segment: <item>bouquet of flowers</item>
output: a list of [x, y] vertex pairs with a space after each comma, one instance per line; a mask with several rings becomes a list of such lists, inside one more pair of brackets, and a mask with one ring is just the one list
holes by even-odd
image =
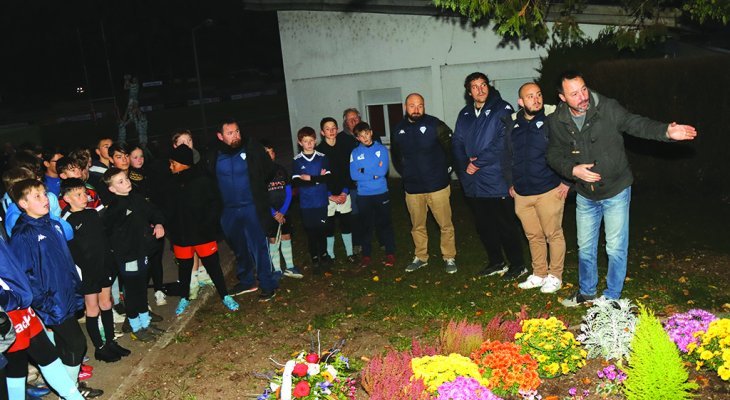
[[715, 320], [710, 323], [706, 332], [702, 331], [694, 333], [699, 343], [691, 342], [687, 345], [687, 355], [690, 360], [694, 362], [697, 370], [704, 367], [716, 371], [722, 380], [730, 380], [730, 319], [723, 318]]
[[481, 383], [486, 383], [487, 380], [482, 378], [481, 374], [477, 365], [468, 358], [458, 354], [454, 353], [447, 356], [442, 355], [426, 356], [411, 359], [411, 367], [413, 371], [413, 377], [416, 379], [422, 379], [429, 392], [434, 393], [443, 383], [452, 381], [459, 377], [467, 377], [476, 379]]
[[515, 334], [515, 340], [517, 345], [521, 346], [522, 350], [538, 362], [538, 372], [541, 377], [551, 378], [564, 374], [573, 373], [585, 365], [587, 352], [580, 347], [580, 343], [576, 340], [572, 333], [566, 330], [564, 323], [554, 317], [547, 319], [530, 319], [522, 322], [522, 332]]
[[479, 366], [479, 370], [483, 377], [488, 379], [487, 387], [499, 396], [516, 395], [521, 391], [525, 392], [536, 390], [541, 382], [537, 373], [538, 363], [528, 354], [524, 354], [521, 347], [511, 342], [487, 341], [471, 354], [471, 359]]
[[695, 345], [700, 344], [695, 336], [696, 332], [707, 330], [710, 323], [718, 317], [706, 311], [699, 309], [693, 309], [683, 313], [678, 313], [673, 315], [665, 322], [664, 327], [672, 340], [679, 348], [682, 352], [687, 353], [687, 345], [693, 341]]
[[340, 353], [339, 346], [331, 350], [323, 352], [298, 352], [277, 373], [266, 376], [269, 381], [269, 387], [256, 399], [261, 400], [273, 400], [277, 399], [288, 400], [292, 398], [310, 400], [317, 399], [346, 400], [355, 400], [356, 381], [349, 376], [355, 371], [351, 370], [349, 359]]

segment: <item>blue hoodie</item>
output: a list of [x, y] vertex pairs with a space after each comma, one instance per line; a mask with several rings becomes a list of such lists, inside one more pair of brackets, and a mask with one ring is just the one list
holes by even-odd
[[30, 307], [33, 297], [29, 279], [21, 269], [19, 263], [6, 242], [0, 237], [0, 306], [6, 311], [13, 311]]
[[67, 245], [60, 224], [46, 215], [36, 219], [23, 213], [18, 220], [10, 240], [10, 247], [19, 262], [20, 268], [28, 276], [33, 295], [32, 306], [45, 325], [58, 325], [84, 307], [84, 300], [80, 292], [81, 281]]
[[357, 182], [358, 188], [358, 195], [363, 196], [371, 196], [388, 192], [386, 176], [389, 166], [389, 155], [388, 150], [385, 146], [378, 142], [373, 142], [370, 146], [360, 145], [352, 151], [350, 158], [350, 174], [353, 180]]
[[[69, 223], [61, 218], [61, 209], [56, 195], [50, 192], [47, 192], [47, 196], [49, 201], [50, 218], [60, 223], [66, 240], [72, 240], [74, 236], [73, 234], [73, 230]], [[22, 212], [19, 208], [10, 198], [7, 193], [3, 197], [2, 201], [4, 207], [6, 207], [5, 227], [8, 237], [11, 237], [13, 229]]]

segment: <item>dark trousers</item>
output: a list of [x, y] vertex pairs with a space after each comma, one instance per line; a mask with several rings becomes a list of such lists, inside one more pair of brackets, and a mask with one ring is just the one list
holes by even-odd
[[489, 266], [504, 262], [503, 250], [513, 268], [525, 266], [520, 241], [519, 223], [514, 211], [514, 200], [510, 197], [486, 198], [476, 198], [466, 197], [467, 202], [473, 213], [477, 232], [489, 258]]
[[140, 314], [148, 311], [147, 291], [148, 271], [145, 269], [135, 274], [124, 274], [124, 297], [127, 317], [132, 318], [136, 318]]
[[163, 267], [162, 263], [164, 246], [164, 239], [159, 239], [158, 242], [159, 246], [150, 254], [149, 259], [149, 263], [148, 278], [152, 280], [153, 286], [155, 291], [161, 291], [163, 288]]
[[[28, 372], [28, 361], [29, 357], [36, 363], [41, 366], [45, 366], [51, 364], [58, 356], [58, 352], [44, 331], [40, 333], [30, 339], [29, 348], [10, 353], [5, 353], [8, 363], [5, 369], [5, 375], [2, 377], [3, 385], [5, 385], [5, 377], [14, 378], [22, 378], [27, 376]], [[5, 395], [7, 399], [7, 388], [5, 388]]]
[[385, 254], [395, 254], [395, 243], [393, 227], [391, 215], [391, 206], [388, 192], [381, 194], [369, 196], [360, 194], [357, 198], [359, 213], [359, 223], [362, 234], [362, 252], [363, 256], [370, 256], [372, 251], [372, 245], [373, 227], [376, 230], [378, 239], [385, 247]]
[[308, 242], [308, 246], [311, 257], [319, 257], [327, 255], [326, 241], [328, 225], [327, 220], [327, 207], [321, 208], [307, 208], [301, 209], [302, 219], [302, 224], [307, 235]]
[[262, 291], [270, 291], [278, 288], [278, 282], [274, 276], [268, 246], [268, 240], [262, 228], [254, 205], [235, 208], [224, 208], [221, 218], [221, 226], [229, 244], [232, 248], [236, 256], [237, 275], [241, 284], [248, 287], [256, 285], [251, 257], [256, 268], [256, 274]]

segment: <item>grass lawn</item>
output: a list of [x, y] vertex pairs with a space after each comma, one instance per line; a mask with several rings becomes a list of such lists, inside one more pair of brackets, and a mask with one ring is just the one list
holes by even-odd
[[[516, 313], [525, 304], [529, 315], [546, 314], [559, 316], [571, 326], [578, 325], [586, 308], [566, 309], [559, 304], [560, 299], [569, 296], [577, 287], [577, 261], [575, 235], [574, 200], [569, 199], [565, 212], [564, 225], [568, 248], [563, 288], [557, 294], [545, 295], [536, 290], [524, 291], [518, 288], [515, 281], [503, 281], [498, 276], [476, 280], [475, 276], [487, 261], [473, 226], [473, 220], [456, 183], [451, 194], [456, 230], [459, 272], [453, 275], [445, 274], [438, 250], [438, 231], [434, 221], [429, 222], [431, 260], [426, 268], [406, 274], [403, 267], [413, 258], [410, 225], [399, 181], [391, 180], [391, 195], [396, 237], [398, 264], [393, 268], [385, 268], [377, 262], [367, 269], [344, 264], [344, 251], [339, 241], [336, 248], [338, 260], [331, 274], [313, 275], [306, 253], [306, 245], [296, 209], [290, 213], [295, 223], [295, 261], [305, 272], [303, 280], [283, 279], [275, 301], [261, 304], [251, 295], [240, 295], [241, 311], [227, 314], [217, 301], [204, 305], [178, 340], [158, 358], [154, 369], [167, 371], [162, 378], [153, 372], [127, 398], [139, 399], [166, 398], [248, 398], [259, 394], [266, 383], [255, 377], [254, 373], [275, 368], [268, 358], [284, 361], [294, 350], [308, 350], [313, 333], [319, 329], [325, 345], [342, 338], [349, 340], [344, 351], [354, 358], [369, 358], [389, 347], [400, 349], [409, 347], [413, 337], [427, 341], [435, 340], [441, 327], [451, 319], [467, 319], [484, 323], [500, 312]], [[702, 308], [721, 314], [730, 311], [727, 267], [730, 256], [722, 221], [729, 221], [730, 210], [727, 204], [707, 198], [670, 198], [635, 190], [631, 210], [629, 264], [624, 296], [644, 303], [661, 316], [691, 308]], [[605, 286], [605, 251], [599, 265], [599, 293]], [[372, 259], [379, 261], [383, 254], [377, 249]], [[525, 241], [525, 258], [529, 259]]]

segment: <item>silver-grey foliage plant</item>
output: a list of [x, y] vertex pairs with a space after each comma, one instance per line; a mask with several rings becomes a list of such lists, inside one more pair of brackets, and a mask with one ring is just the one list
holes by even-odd
[[585, 347], [589, 358], [603, 357], [607, 360], [628, 360], [630, 356], [630, 345], [634, 335], [637, 319], [635, 312], [636, 306], [626, 299], [614, 300], [607, 300], [599, 299], [594, 302], [592, 307], [588, 309], [580, 328], [582, 333], [576, 337]]

